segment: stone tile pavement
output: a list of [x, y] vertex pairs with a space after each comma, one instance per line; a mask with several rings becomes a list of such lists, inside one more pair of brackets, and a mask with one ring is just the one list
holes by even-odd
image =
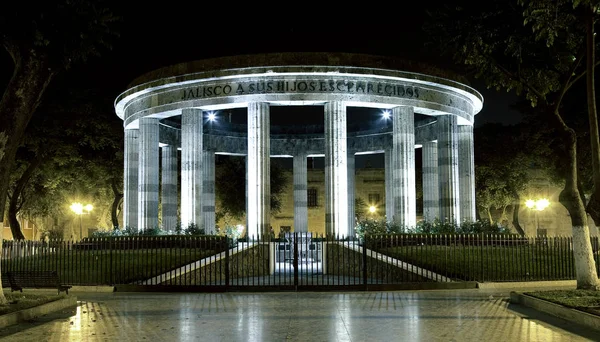
[[44, 316], [30, 322], [0, 330], [0, 341], [24, 341], [31, 342], [54, 341], [332, 341], [600, 341], [600, 332], [586, 329], [523, 307], [514, 306], [508, 303], [510, 289], [472, 290], [459, 290], [366, 292], [208, 293], [109, 293], [71, 292], [80, 300], [76, 309]]

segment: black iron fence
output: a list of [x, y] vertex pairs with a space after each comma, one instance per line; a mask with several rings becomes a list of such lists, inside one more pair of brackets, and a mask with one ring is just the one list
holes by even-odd
[[[62, 283], [70, 285], [102, 285], [163, 286], [219, 290], [264, 289], [296, 290], [318, 288], [346, 288], [360, 290], [392, 287], [412, 283], [447, 283], [563, 280], [576, 279], [571, 237], [523, 237], [515, 235], [422, 235], [416, 234], [367, 236], [363, 239], [323, 236], [307, 233], [292, 233], [280, 238], [252, 239], [235, 241], [221, 236], [180, 236], [91, 238], [80, 241], [7, 241], [3, 242], [0, 264], [0, 272], [57, 270]], [[599, 240], [596, 236], [591, 240], [598, 273], [600, 267], [598, 257]]]

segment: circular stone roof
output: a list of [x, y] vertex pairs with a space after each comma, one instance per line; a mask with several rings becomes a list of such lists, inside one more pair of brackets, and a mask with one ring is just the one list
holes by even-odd
[[226, 69], [273, 66], [341, 66], [386, 69], [417, 73], [449, 79], [468, 85], [468, 80], [462, 75], [424, 63], [383, 56], [369, 55], [364, 54], [315, 52], [311, 53], [278, 53], [243, 55], [231, 56], [200, 60], [176, 64], [151, 71], [142, 75], [129, 84], [129, 89], [158, 79], [209, 71]]
[[306, 106], [323, 104], [332, 101], [341, 101], [350, 106], [388, 109], [398, 106], [412, 106], [415, 113], [426, 115], [456, 115], [460, 120], [459, 124], [473, 124], [475, 115], [482, 109], [483, 98], [479, 92], [467, 85], [467, 79], [455, 73], [426, 64], [397, 58], [362, 54], [338, 53], [272, 53], [264, 54], [233, 56], [201, 60], [178, 64], [151, 71], [135, 79], [126, 90], [115, 99], [115, 111], [124, 122], [125, 127], [136, 128], [141, 117], [152, 117], [162, 119], [181, 114], [182, 109], [193, 108], [204, 110], [219, 110], [244, 107], [251, 102], [266, 102], [276, 106]]

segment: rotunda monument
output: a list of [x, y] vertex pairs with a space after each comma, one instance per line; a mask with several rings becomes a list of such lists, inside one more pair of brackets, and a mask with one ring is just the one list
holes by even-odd
[[[308, 232], [307, 203], [307, 157], [323, 157], [325, 168], [325, 234], [354, 235], [354, 161], [357, 154], [380, 153], [385, 154], [386, 218], [406, 226], [416, 226], [415, 148], [422, 148], [423, 219], [475, 220], [474, 162], [473, 155], [473, 126], [475, 115], [482, 109], [483, 97], [460, 77], [443, 70], [386, 57], [337, 53], [281, 53], [238, 56], [196, 61], [162, 68], [139, 77], [115, 101], [116, 114], [124, 121], [125, 139], [123, 226], [138, 229], [159, 227], [159, 206], [162, 229], [174, 229], [178, 222], [184, 227], [192, 223], [211, 233], [215, 228], [215, 153], [246, 156], [246, 173], [247, 232], [249, 236], [268, 233], [270, 225], [270, 157], [293, 157], [294, 232]], [[323, 109], [323, 134], [271, 134], [270, 113], [273, 106], [317, 106]], [[347, 110], [357, 107], [374, 108], [389, 112], [392, 127], [375, 131], [366, 128], [348, 132]], [[211, 128], [208, 117], [212, 112], [244, 108], [247, 112], [247, 127], [243, 133]]]

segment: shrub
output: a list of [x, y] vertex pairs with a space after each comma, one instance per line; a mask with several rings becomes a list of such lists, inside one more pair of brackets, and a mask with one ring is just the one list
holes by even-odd
[[432, 221], [425, 221], [425, 220], [418, 222], [414, 233], [431, 234], [452, 234], [457, 233], [458, 225], [452, 221], [446, 219], [446, 220], [442, 221], [436, 218]]
[[492, 223], [488, 220], [478, 220], [473, 222], [466, 221], [462, 222], [460, 226], [457, 231], [458, 233], [467, 234], [476, 234], [480, 233], [489, 234], [508, 234], [511, 232], [508, 228], [498, 224], [499, 223]]
[[236, 245], [239, 240], [239, 242], [246, 241], [248, 240], [240, 238], [242, 231], [236, 226], [226, 223], [224, 228], [220, 229], [222, 228], [217, 227], [217, 234], [222, 236], [226, 236], [228, 239], [230, 247], [232, 247]]
[[356, 227], [355, 228], [355, 232], [359, 239], [364, 239], [365, 234], [372, 235], [377, 235], [388, 234], [388, 223], [384, 220], [380, 220], [369, 218], [357, 221]]
[[191, 223], [183, 230], [185, 235], [197, 236], [200, 235], [205, 235], [205, 231], [204, 229], [199, 227], [198, 225], [194, 223]]
[[376, 219], [369, 218], [357, 221], [355, 229], [356, 236], [363, 240], [365, 235], [404, 234], [478, 234], [482, 233], [487, 234], [505, 234], [510, 232], [507, 228], [502, 226], [497, 223], [491, 223], [487, 220], [468, 221], [464, 221], [459, 225], [452, 221], [448, 220], [443, 220], [436, 219], [432, 221], [419, 221], [415, 227], [406, 227], [394, 222], [390, 222], [383, 219]]
[[147, 228], [139, 231], [138, 235], [143, 236], [154, 236], [163, 235], [161, 229], [157, 227], [153, 227], [155, 228]]

